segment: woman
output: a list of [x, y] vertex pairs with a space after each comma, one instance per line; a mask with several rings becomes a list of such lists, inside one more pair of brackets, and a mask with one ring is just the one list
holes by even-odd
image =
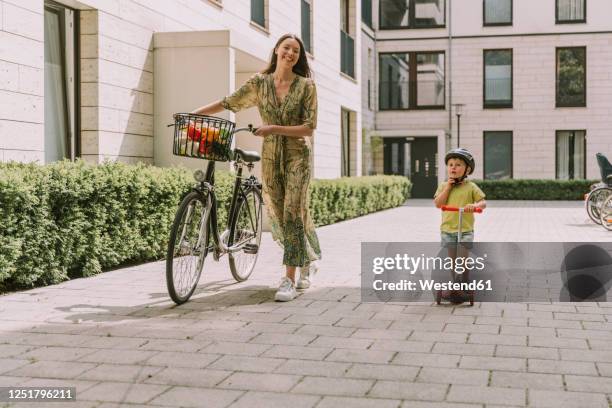
[[[237, 91], [221, 100], [197, 109], [191, 113], [210, 115], [226, 109], [236, 112], [256, 105], [264, 124], [255, 132], [256, 136], [264, 137], [262, 152], [263, 194], [272, 227], [273, 237], [284, 249], [283, 263], [287, 271], [274, 298], [278, 301], [288, 301], [297, 297], [296, 289], [307, 289], [310, 285], [310, 277], [317, 269], [313, 261], [320, 259], [321, 254], [318, 240], [308, 207], [308, 189], [311, 173], [310, 163], [311, 147], [311, 137], [317, 121], [317, 100], [315, 84], [312, 79], [302, 41], [296, 35], [286, 34], [281, 37], [274, 47], [268, 68], [252, 77]], [[300, 267], [300, 280], [295, 285], [296, 267]]]

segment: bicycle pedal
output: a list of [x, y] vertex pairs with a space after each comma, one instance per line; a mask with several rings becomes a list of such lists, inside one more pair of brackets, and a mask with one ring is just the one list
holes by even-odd
[[259, 246], [255, 244], [245, 244], [243, 248], [244, 252], [248, 254], [257, 254]]

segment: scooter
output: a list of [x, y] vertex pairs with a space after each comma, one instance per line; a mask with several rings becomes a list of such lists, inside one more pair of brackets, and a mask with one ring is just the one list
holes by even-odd
[[[442, 297], [442, 290], [436, 290], [435, 297], [437, 305], [441, 304], [442, 300], [448, 300], [452, 303], [457, 304], [463, 303], [464, 299], [453, 300], [453, 294], [456, 296], [467, 295], [467, 299], [468, 299], [471, 307], [474, 303], [474, 295], [473, 291], [468, 291], [467, 293], [459, 291], [451, 291], [451, 295], [448, 299]], [[458, 233], [456, 249], [456, 255], [458, 255], [459, 247], [461, 243], [462, 223], [464, 208], [461, 208], [449, 206], [442, 206], [441, 211], [455, 211], [459, 212], [458, 229]], [[458, 282], [469, 282], [469, 271], [465, 271], [461, 273], [454, 270], [452, 279], [453, 283]], [[473, 212], [480, 213], [484, 211], [480, 208], [475, 208]]]

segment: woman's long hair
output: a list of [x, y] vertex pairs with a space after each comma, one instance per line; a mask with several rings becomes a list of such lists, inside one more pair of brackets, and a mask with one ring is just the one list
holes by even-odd
[[311, 71], [309, 67], [307, 58], [302, 40], [294, 34], [285, 34], [279, 38], [272, 52], [271, 58], [268, 67], [261, 72], [264, 74], [269, 74], [273, 73], [276, 69], [277, 63], [277, 55], [275, 52], [283, 41], [288, 38], [294, 39], [298, 42], [300, 47], [300, 51], [297, 63], [293, 67], [292, 71], [295, 73], [304, 77], [311, 78]]

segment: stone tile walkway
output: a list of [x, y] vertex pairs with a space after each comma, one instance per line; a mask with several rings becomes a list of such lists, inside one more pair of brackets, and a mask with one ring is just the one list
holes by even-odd
[[[75, 386], [78, 401], [53, 406], [110, 408], [119, 406], [208, 407], [440, 407], [453, 408], [514, 406], [519, 407], [609, 407], [612, 394], [612, 303], [478, 303], [472, 308], [464, 306], [434, 306], [430, 303], [390, 304], [362, 303], [360, 296], [360, 245], [362, 241], [438, 241], [439, 213], [428, 200], [410, 200], [405, 206], [318, 229], [324, 254], [314, 286], [291, 303], [273, 303], [274, 288], [280, 276], [282, 253], [265, 233], [261, 253], [253, 278], [239, 284], [232, 280], [225, 257], [218, 264], [208, 258], [197, 292], [190, 302], [176, 308], [166, 295], [164, 262], [155, 262], [117, 270], [92, 277], [0, 297], [0, 386]], [[612, 235], [588, 221], [581, 202], [510, 202], [496, 201], [477, 219], [477, 241], [612, 241]], [[46, 406], [40, 403], [0, 404], [8, 406]]]

